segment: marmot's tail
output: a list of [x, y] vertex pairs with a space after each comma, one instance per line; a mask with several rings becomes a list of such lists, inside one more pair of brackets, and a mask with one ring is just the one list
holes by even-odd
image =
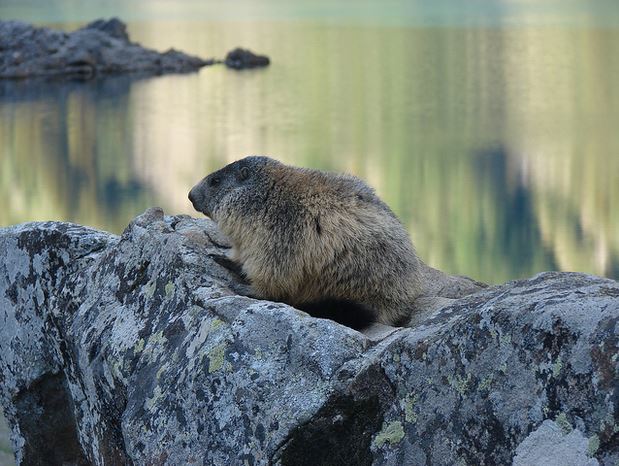
[[314, 317], [331, 319], [341, 324], [357, 330], [362, 329], [377, 321], [376, 312], [365, 305], [346, 300], [330, 299], [325, 299], [320, 301], [298, 305], [296, 307]]

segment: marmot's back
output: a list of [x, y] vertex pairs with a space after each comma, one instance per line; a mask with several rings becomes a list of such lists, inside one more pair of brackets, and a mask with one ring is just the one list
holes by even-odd
[[[190, 197], [196, 209], [210, 216], [233, 243], [232, 258], [240, 263], [258, 297], [282, 301], [324, 316], [320, 305], [331, 308], [339, 314], [356, 312], [373, 315], [375, 320], [390, 325], [409, 319], [414, 300], [420, 292], [419, 261], [406, 231], [392, 211], [378, 198], [370, 187], [358, 178], [289, 166], [265, 157], [249, 157], [233, 163], [208, 176], [192, 189]], [[355, 321], [340, 315], [338, 321]]]

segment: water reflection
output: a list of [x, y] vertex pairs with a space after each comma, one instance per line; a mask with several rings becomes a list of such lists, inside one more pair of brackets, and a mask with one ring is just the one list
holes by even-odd
[[131, 216], [153, 200], [135, 173], [131, 152], [132, 136], [129, 97], [134, 80], [126, 77], [96, 81], [67, 83], [39, 81], [30, 82], [10, 81], [0, 83], [0, 140], [2, 144], [0, 191], [5, 207], [0, 213], [0, 224], [11, 224], [33, 219], [64, 219], [119, 231]]
[[151, 205], [161, 205], [166, 211], [192, 213], [185, 192], [204, 174], [247, 153], [268, 153], [289, 163], [352, 172], [368, 180], [404, 220], [422, 256], [432, 265], [495, 283], [549, 269], [578, 270], [619, 277], [619, 138], [614, 127], [619, 118], [619, 102], [615, 83], [619, 81], [619, 33], [615, 29], [530, 27], [506, 28], [336, 26], [310, 22], [151, 22], [130, 23], [130, 32], [139, 42], [161, 49], [173, 46], [205, 56], [219, 56], [240, 43], [270, 55], [274, 64], [267, 70], [240, 73], [210, 67], [197, 74], [140, 80], [121, 78], [86, 83], [50, 84], [3, 83], [0, 89], [0, 195], [7, 208], [0, 212], [0, 225], [49, 218], [71, 220], [119, 232], [133, 216]]

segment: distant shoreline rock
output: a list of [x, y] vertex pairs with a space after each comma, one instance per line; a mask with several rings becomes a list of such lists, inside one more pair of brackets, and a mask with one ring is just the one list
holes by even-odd
[[235, 70], [249, 69], [259, 67], [264, 67], [270, 65], [270, 59], [265, 56], [255, 54], [249, 50], [240, 48], [236, 48], [228, 53], [224, 62], [228, 68], [237, 69]]
[[[38, 27], [18, 21], [0, 21], [0, 79], [22, 79], [34, 77], [59, 77], [89, 79], [96, 77], [130, 73], [136, 73], [158, 75], [162, 74], [195, 72], [203, 67], [225, 62], [214, 58], [204, 59], [172, 49], [162, 53], [146, 48], [130, 40], [125, 23], [116, 18], [107, 20], [99, 19], [78, 30], [69, 33], [44, 27]], [[248, 51], [244, 50], [243, 60], [235, 62], [230, 68], [239, 69], [245, 67], [266, 66], [270, 60], [266, 57], [255, 55]]]

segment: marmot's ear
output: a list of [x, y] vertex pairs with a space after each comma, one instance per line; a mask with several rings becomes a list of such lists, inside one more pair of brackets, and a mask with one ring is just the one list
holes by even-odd
[[239, 173], [239, 179], [242, 181], [246, 180], [249, 176], [250, 174], [250, 170], [248, 167], [244, 166], [240, 168]]

